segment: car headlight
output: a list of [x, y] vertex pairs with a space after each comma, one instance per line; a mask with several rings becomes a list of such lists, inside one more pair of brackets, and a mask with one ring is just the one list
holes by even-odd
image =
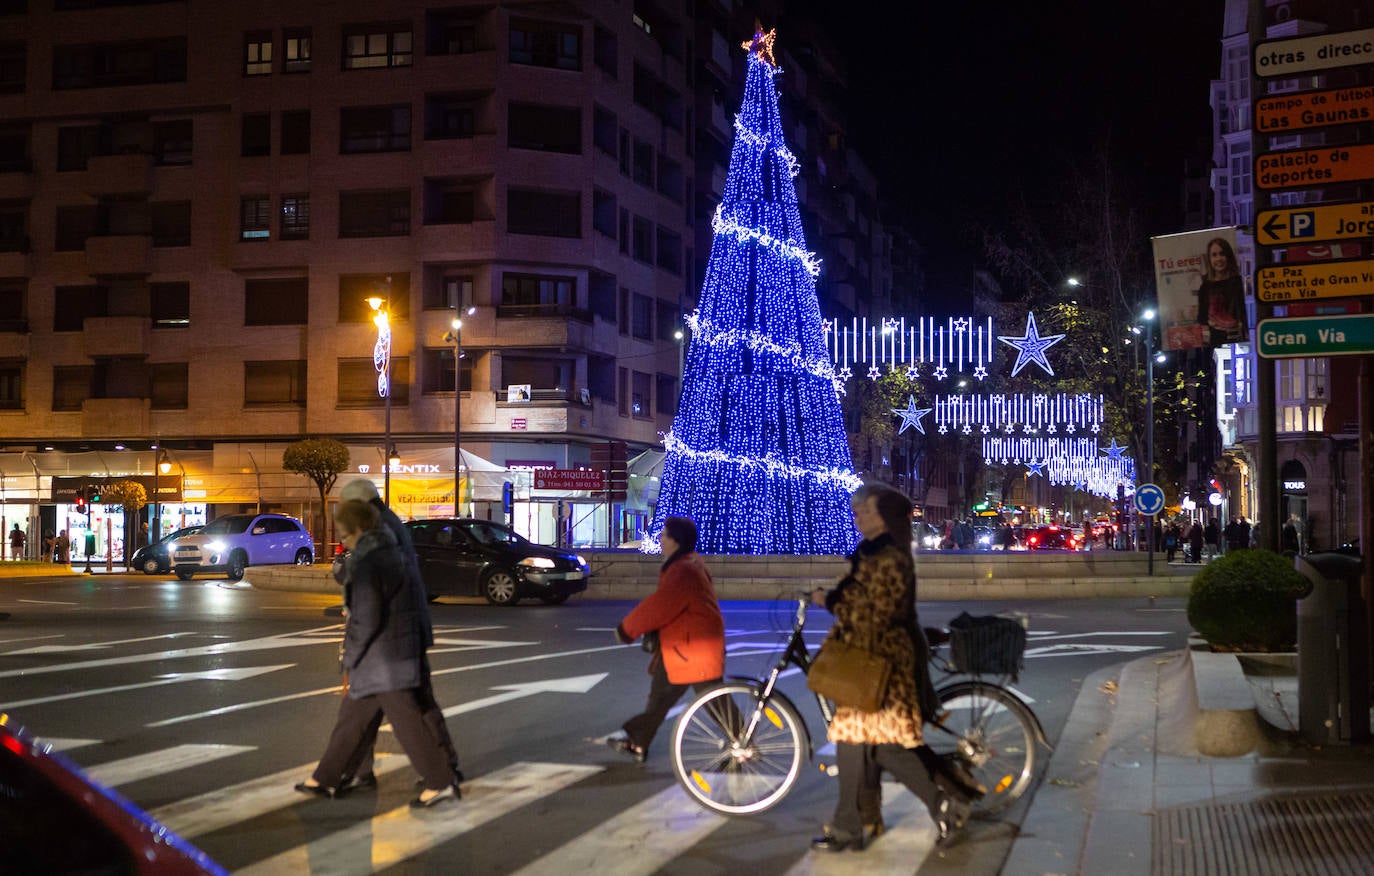
[[583, 568], [588, 568], [588, 563], [582, 555], [575, 555], [575, 559], [579, 566]]
[[220, 541], [211, 541], [205, 544], [205, 549], [211, 553], [219, 553], [223, 551], [226, 546], [224, 542]]
[[555, 564], [553, 560], [545, 557], [528, 557], [519, 561], [518, 565], [529, 568], [542, 569], [551, 569], [555, 568]]

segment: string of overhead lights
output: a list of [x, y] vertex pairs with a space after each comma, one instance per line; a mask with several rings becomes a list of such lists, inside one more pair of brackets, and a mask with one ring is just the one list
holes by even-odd
[[955, 396], [936, 396], [932, 404], [937, 430], [940, 434], [957, 431], [967, 435], [976, 431], [986, 435], [998, 430], [1009, 435], [1019, 430], [1025, 434], [1037, 434], [1042, 431], [1049, 435], [1055, 435], [1061, 430], [1071, 436], [1081, 428], [1097, 435], [1103, 424], [1104, 396], [1084, 394], [974, 394]]

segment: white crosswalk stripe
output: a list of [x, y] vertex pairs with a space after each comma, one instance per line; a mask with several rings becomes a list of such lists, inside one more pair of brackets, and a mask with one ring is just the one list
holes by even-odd
[[674, 785], [604, 822], [517, 872], [515, 876], [563, 876], [570, 873], [597, 873], [606, 876], [639, 876], [657, 872], [669, 862], [727, 823], [727, 818], [707, 811], [696, 804], [678, 787]]
[[462, 787], [463, 799], [456, 803], [446, 802], [429, 811], [414, 811], [406, 805], [236, 871], [239, 876], [296, 876], [303, 873], [326, 873], [338, 876], [373, 873], [403, 862], [603, 770], [597, 766], [521, 762], [465, 783]]
[[192, 767], [202, 765], [211, 761], [254, 750], [254, 746], [216, 745], [199, 745], [187, 744], [86, 768], [86, 773], [95, 780], [108, 786], [114, 787]]
[[914, 873], [934, 846], [936, 831], [925, 807], [904, 787], [894, 782], [884, 782], [882, 795], [884, 820], [887, 830], [857, 857], [847, 853], [811, 852], [798, 860], [785, 876], [819, 876], [864, 873]]

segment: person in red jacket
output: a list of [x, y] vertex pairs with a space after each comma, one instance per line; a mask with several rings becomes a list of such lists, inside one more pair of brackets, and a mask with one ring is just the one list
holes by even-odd
[[691, 685], [699, 693], [722, 680], [725, 656], [724, 623], [703, 558], [694, 552], [698, 534], [696, 524], [686, 517], [667, 517], [659, 540], [666, 559], [660, 568], [658, 588], [626, 616], [615, 631], [618, 642], [629, 643], [648, 633], [658, 632], [659, 644], [647, 669], [652, 679], [646, 710], [623, 724], [625, 735], [608, 738], [607, 745], [641, 763], [645, 760], [649, 745], [671, 709]]

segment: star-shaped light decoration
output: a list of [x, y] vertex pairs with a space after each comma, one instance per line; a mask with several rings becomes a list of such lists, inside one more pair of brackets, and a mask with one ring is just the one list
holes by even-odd
[[839, 378], [843, 381], [847, 381], [852, 378], [853, 374], [851, 369], [847, 366], [844, 366], [838, 373]]
[[942, 424], [938, 430], [939, 434], [946, 434], [948, 430], [946, 426]]
[[1005, 433], [1009, 435], [1015, 431], [1015, 424], [1010, 422], [1005, 424], [1004, 429]]
[[1122, 455], [1127, 448], [1123, 446], [1118, 445], [1114, 436], [1109, 447], [1099, 449], [1108, 455], [1109, 459], [1115, 462], [1122, 462]]
[[1057, 429], [1056, 425], [1052, 423], [1046, 427], [1047, 434], [1052, 435], [1056, 433]]
[[917, 379], [919, 372], [917, 366], [913, 364], [907, 366], [905, 374], [908, 379]]
[[948, 372], [947, 368], [943, 365], [940, 365], [935, 368], [933, 373], [936, 378], [940, 380], [946, 379]]
[[746, 51], [756, 54], [764, 61], [774, 67], [777, 66], [773, 53], [773, 47], [776, 36], [776, 30], [772, 29], [764, 34], [761, 24], [756, 21], [756, 31], [751, 39], [740, 44]]
[[976, 367], [972, 373], [980, 382], [988, 376], [988, 370], [981, 364]]
[[1052, 377], [1054, 373], [1045, 356], [1045, 351], [1050, 347], [1064, 338], [1064, 334], [1044, 336], [1039, 334], [1033, 313], [1028, 312], [1025, 334], [1021, 336], [998, 336], [998, 340], [1018, 349], [1018, 357], [1010, 375], [1014, 377], [1028, 364], [1033, 363], [1040, 366]]
[[1094, 422], [1090, 428], [1093, 434], [1098, 434], [1100, 431], [1100, 426]]
[[1028, 476], [1044, 476], [1043, 469], [1048, 462], [1033, 463], [1035, 462], [1028, 462], [1027, 465]]
[[926, 434], [921, 421], [924, 415], [930, 413], [932, 409], [918, 409], [914, 400], [914, 396], [909, 396], [908, 405], [905, 409], [891, 409], [891, 412], [901, 418], [902, 422], [899, 428], [899, 435], [909, 427], [914, 427], [922, 434]]
[[882, 375], [876, 364], [871, 366], [866, 375], [872, 380], [877, 380]]
[[1074, 423], [1070, 422], [1065, 426], [1066, 432], [1072, 434], [1076, 431], [1076, 427]]
[[962, 429], [963, 434], [968, 435], [972, 433], [972, 428], [971, 424], [965, 423]]
[[991, 429], [988, 424], [984, 423], [981, 428], [981, 432], [985, 435], [990, 433]]
[[962, 332], [968, 330], [970, 326], [970, 320], [964, 316], [953, 321], [953, 328], [955, 332]]

